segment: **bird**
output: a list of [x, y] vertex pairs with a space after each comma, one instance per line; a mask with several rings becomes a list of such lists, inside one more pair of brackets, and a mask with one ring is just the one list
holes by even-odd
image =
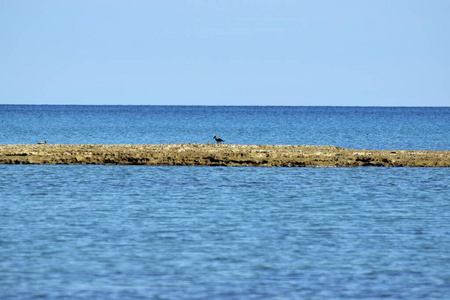
[[47, 141], [41, 141], [43, 142], [39, 142], [38, 145], [47, 144]]
[[225, 141], [220, 138], [216, 136], [213, 137], [217, 143], [220, 143]]

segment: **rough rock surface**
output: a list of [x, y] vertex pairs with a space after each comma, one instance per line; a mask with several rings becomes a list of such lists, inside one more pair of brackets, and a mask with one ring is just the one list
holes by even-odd
[[0, 145], [0, 164], [88, 164], [129, 165], [177, 165], [220, 166], [253, 166], [282, 167], [347, 167], [370, 166], [401, 167], [450, 167], [450, 151], [433, 151], [391, 150], [387, 151], [346, 149], [332, 146], [304, 146], [267, 145], [197, 144], [126, 145], [125, 145]]

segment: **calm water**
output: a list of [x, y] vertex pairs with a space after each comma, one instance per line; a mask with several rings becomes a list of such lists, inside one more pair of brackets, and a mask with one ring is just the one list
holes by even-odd
[[409, 149], [450, 150], [450, 107], [440, 108], [335, 107], [217, 107], [195, 106], [13, 106], [0, 105], [0, 144], [28, 144], [46, 140], [50, 143], [75, 144], [125, 144], [202, 143], [214, 142], [211, 136], [218, 135], [228, 143], [239, 144], [287, 144], [334, 145], [348, 148], [381, 149]]
[[[369, 298], [414, 299], [448, 299], [450, 292], [450, 168], [233, 168], [211, 167], [89, 166], [58, 166], [0, 165], [0, 299], [331, 299]], [[142, 107], [11, 106], [0, 106], [0, 143], [32, 143], [45, 139], [52, 143], [129, 143], [210, 142], [214, 133], [234, 143], [270, 144], [330, 144], [356, 148], [449, 149], [449, 108], [368, 108]]]

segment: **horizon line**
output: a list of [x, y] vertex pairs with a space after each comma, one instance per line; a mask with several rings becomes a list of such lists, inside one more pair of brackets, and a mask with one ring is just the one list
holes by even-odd
[[207, 107], [267, 107], [378, 107], [401, 108], [449, 108], [450, 106], [430, 105], [417, 106], [413, 105], [244, 105], [222, 104], [66, 104], [58, 103], [54, 104], [42, 103], [44, 104], [28, 103], [22, 104], [0, 103], [0, 106], [178, 106], [182, 107], [186, 106]]

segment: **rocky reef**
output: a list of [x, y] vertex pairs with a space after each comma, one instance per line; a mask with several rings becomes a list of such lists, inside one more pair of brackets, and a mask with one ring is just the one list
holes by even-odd
[[57, 145], [46, 144], [42, 145], [0, 145], [0, 164], [91, 164], [114, 165], [174, 165], [197, 166], [253, 166], [276, 167], [353, 167], [366, 166], [389, 167], [450, 167], [450, 151], [393, 150], [367, 150], [345, 149], [333, 146], [281, 145], [243, 145], [221, 144], [171, 144], [149, 145]]

